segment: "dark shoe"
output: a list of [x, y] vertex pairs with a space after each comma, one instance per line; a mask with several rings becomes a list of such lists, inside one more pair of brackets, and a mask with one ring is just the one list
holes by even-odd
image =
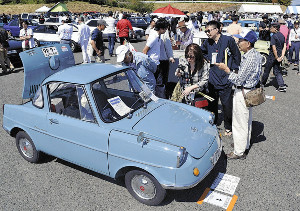
[[239, 159], [243, 160], [246, 159], [246, 155], [244, 152], [243, 155], [239, 156], [235, 154], [232, 152], [226, 155], [228, 157], [226, 158], [230, 160], [231, 159]]
[[282, 92], [286, 92], [286, 86], [282, 86], [278, 88], [277, 91]]
[[232, 135], [232, 131], [227, 129], [226, 129], [224, 133], [224, 136], [231, 136]]

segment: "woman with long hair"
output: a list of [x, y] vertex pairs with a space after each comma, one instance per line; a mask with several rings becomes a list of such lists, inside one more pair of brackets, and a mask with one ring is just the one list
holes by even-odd
[[193, 43], [189, 45], [188, 45], [185, 50], [185, 58], [182, 58], [179, 60], [179, 64], [175, 74], [179, 78], [182, 90], [182, 94], [183, 96], [187, 96], [192, 92], [196, 93], [195, 94], [195, 98], [197, 96], [197, 92], [201, 91], [202, 92], [206, 92], [208, 82], [209, 72], [209, 68], [210, 66], [208, 62], [204, 59], [202, 51], [199, 45]]

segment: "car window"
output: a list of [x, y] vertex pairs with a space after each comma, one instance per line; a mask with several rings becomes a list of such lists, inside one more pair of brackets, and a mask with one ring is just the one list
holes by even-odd
[[[117, 73], [113, 75], [96, 82], [92, 85], [92, 89], [94, 97], [96, 103], [101, 117], [103, 121], [108, 123], [118, 121], [127, 115], [131, 109], [137, 109], [143, 105], [143, 101], [138, 94], [142, 91], [141, 88], [142, 84], [133, 71], [130, 70], [125, 72]], [[114, 107], [114, 101], [120, 106], [121, 110], [118, 110], [118, 108]]]
[[87, 97], [82, 87], [78, 85], [61, 83], [57, 82], [53, 82], [48, 84], [48, 88], [50, 103], [50, 111], [56, 113], [67, 116], [91, 122], [96, 122], [93, 114]]
[[53, 25], [48, 25], [50, 26], [46, 26], [46, 31], [44, 32], [51, 34], [56, 34], [56, 33], [58, 30], [57, 26]]
[[34, 103], [32, 104], [39, 108], [43, 108], [44, 105], [43, 100], [43, 95], [41, 86], [40, 86], [35, 95], [32, 102]]
[[15, 20], [11, 22], [10, 26], [19, 26], [18, 22], [19, 21]]
[[88, 23], [87, 24], [87, 25], [93, 27], [97, 27], [97, 20], [92, 20]]
[[137, 19], [137, 23], [140, 24], [146, 24], [145, 20], [143, 19]]
[[43, 25], [41, 25], [36, 28], [34, 30], [35, 33], [44, 33], [45, 31], [45, 26]]

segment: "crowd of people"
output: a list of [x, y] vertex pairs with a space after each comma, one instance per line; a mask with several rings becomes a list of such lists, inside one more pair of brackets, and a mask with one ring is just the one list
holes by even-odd
[[[208, 38], [200, 45], [193, 43], [193, 35], [202, 30], [202, 24], [204, 13], [200, 12], [183, 18], [173, 18], [169, 19], [153, 17], [149, 26], [145, 32], [146, 42], [142, 52], [136, 52], [130, 45], [129, 32], [134, 33], [127, 14], [119, 16], [112, 12], [108, 12], [108, 17], [97, 20], [97, 27], [91, 32], [89, 28], [85, 23], [86, 17], [82, 16], [77, 19], [79, 26], [79, 38], [78, 42], [81, 46], [84, 63], [90, 63], [93, 55], [95, 62], [105, 62], [104, 53], [105, 48], [102, 33], [104, 29], [108, 27], [108, 50], [110, 56], [114, 56], [116, 51], [117, 61], [127, 66], [131, 66], [145, 83], [158, 97], [170, 99], [173, 91], [168, 86], [169, 64], [175, 62], [173, 50], [184, 50], [184, 56], [179, 60], [179, 64], [175, 74], [179, 80], [181, 95], [180, 102], [186, 103], [186, 96], [193, 96], [191, 105], [195, 105], [196, 100], [206, 95], [213, 99], [206, 108], [215, 114], [215, 124], [220, 123], [220, 118], [218, 114], [218, 103], [220, 99], [224, 120], [224, 136], [233, 136], [233, 151], [226, 156], [230, 159], [245, 159], [250, 145], [252, 118], [252, 108], [246, 106], [244, 98], [246, 93], [260, 86], [268, 86], [268, 78], [272, 68], [278, 84], [278, 91], [286, 92], [288, 86], [284, 83], [281, 63], [286, 58], [297, 67], [299, 65], [300, 33], [299, 24], [297, 20], [293, 22], [286, 16], [276, 16], [271, 23], [268, 15], [263, 15], [259, 28], [259, 37], [254, 31], [242, 29], [238, 22], [240, 17], [234, 13], [208, 13], [204, 31]], [[264, 72], [262, 70], [262, 57], [254, 48], [254, 44], [258, 39], [270, 41], [270, 50]], [[23, 22], [20, 38], [23, 42], [22, 46], [24, 50], [34, 47], [32, 31], [27, 28], [28, 22]], [[62, 25], [57, 29], [62, 44], [70, 44], [72, 32], [72, 28], [67, 24], [68, 20], [62, 19]], [[221, 19], [232, 19], [232, 24], [228, 26], [226, 35], [222, 33], [222, 26]], [[116, 50], [114, 49], [116, 36], [120, 38], [120, 45]], [[3, 45], [5, 38], [1, 37], [0, 54], [5, 49]], [[291, 58], [295, 50], [295, 59]]]

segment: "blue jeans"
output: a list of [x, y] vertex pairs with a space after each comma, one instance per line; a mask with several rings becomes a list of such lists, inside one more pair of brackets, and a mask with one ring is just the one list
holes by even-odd
[[108, 46], [109, 54], [112, 55], [114, 50], [115, 41], [116, 35], [115, 33], [109, 33], [108, 36], [108, 42], [109, 42]]

